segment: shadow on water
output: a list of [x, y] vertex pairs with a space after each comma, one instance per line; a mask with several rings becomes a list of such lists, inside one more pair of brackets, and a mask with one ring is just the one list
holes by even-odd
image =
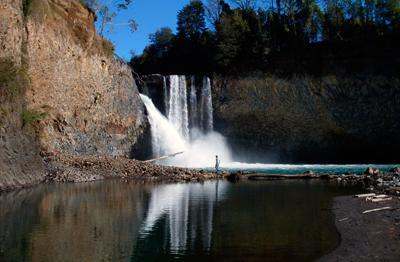
[[232, 184], [221, 181], [199, 184], [164, 184], [124, 182], [120, 181], [105, 181], [88, 184], [46, 185], [31, 189], [0, 195], [0, 261], [187, 261], [290, 261], [309, 261], [317, 258], [333, 249], [338, 243], [339, 239], [334, 225], [330, 208], [334, 196], [355, 193], [360, 189], [335, 186], [323, 181], [282, 181], [246, 182]]

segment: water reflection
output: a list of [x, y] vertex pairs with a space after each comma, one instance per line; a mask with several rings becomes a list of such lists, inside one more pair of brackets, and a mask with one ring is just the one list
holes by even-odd
[[172, 253], [175, 254], [187, 250], [190, 241], [190, 246], [194, 246], [197, 241], [201, 242], [204, 251], [208, 251], [211, 246], [214, 205], [219, 195], [223, 194], [225, 184], [213, 182], [207, 182], [203, 184], [183, 184], [161, 185], [155, 188], [151, 192], [150, 204], [148, 212], [140, 234], [142, 239], [152, 233], [157, 222], [163, 219], [164, 227], [169, 229], [169, 243], [164, 243], [164, 247], [167, 244]]
[[128, 184], [122, 187], [118, 186], [114, 183], [98, 183], [94, 185], [72, 185], [61, 187], [44, 197], [39, 205], [40, 219], [32, 234], [31, 241], [32, 248], [31, 253], [33, 261], [65, 261], [65, 254], [68, 254], [68, 261], [122, 261], [128, 259], [132, 253], [135, 244], [136, 236], [143, 214], [143, 190], [138, 188], [137, 184]]
[[125, 183], [121, 181], [106, 181], [98, 183], [43, 186], [32, 189], [0, 195], [0, 261], [184, 261], [263, 261], [267, 259], [273, 261], [307, 261], [317, 258], [332, 249], [339, 242], [329, 209], [333, 196], [354, 192], [353, 189], [339, 188], [323, 182], [301, 181], [281, 181], [231, 184], [224, 182], [207, 182], [203, 184], [149, 184]]
[[29, 260], [29, 235], [33, 227], [37, 222], [39, 216], [37, 207], [43, 194], [43, 191], [32, 189], [27, 189], [25, 190], [12, 192], [7, 194], [0, 195], [0, 261], [25, 261]]

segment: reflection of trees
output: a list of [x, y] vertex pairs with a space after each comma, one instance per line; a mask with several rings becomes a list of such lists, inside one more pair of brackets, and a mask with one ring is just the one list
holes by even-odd
[[60, 186], [55, 193], [48, 194], [44, 197], [39, 206], [40, 218], [38, 228], [32, 233], [31, 246], [32, 261], [120, 261], [127, 260], [133, 252], [134, 242], [136, 240], [137, 228], [141, 221], [144, 201], [143, 185], [131, 184], [123, 184], [119, 182], [108, 182], [104, 183]]

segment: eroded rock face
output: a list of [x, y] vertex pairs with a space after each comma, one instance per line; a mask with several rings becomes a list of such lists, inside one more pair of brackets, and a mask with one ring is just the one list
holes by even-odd
[[0, 190], [15, 187], [21, 187], [37, 183], [43, 178], [44, 172], [44, 168], [39, 153], [39, 148], [35, 133], [27, 128], [23, 128], [22, 115], [25, 109], [24, 97], [23, 95], [26, 78], [24, 75], [24, 66], [22, 63], [25, 36], [24, 25], [24, 19], [22, 9], [22, 1], [8, 0], [2, 0], [0, 3]]
[[21, 62], [22, 44], [24, 36], [24, 25], [23, 20], [24, 20], [22, 8], [22, 1], [10, 0], [2, 0], [0, 3], [0, 51], [0, 58], [8, 58], [13, 60], [19, 65]]
[[45, 177], [45, 168], [38, 153], [85, 155], [135, 156], [134, 150], [140, 151], [137, 145], [148, 132], [148, 123], [144, 113], [144, 106], [141, 101], [129, 67], [122, 62], [114, 58], [112, 45], [98, 36], [94, 26], [95, 15], [77, 0], [66, 1], [62, 0], [33, 0], [24, 11], [22, 1], [10, 0], [1, 0], [0, 5], [0, 81], [0, 189], [18, 187], [37, 183]]
[[28, 35], [29, 69], [28, 73], [31, 79], [31, 86], [27, 93], [28, 109], [45, 112], [48, 116], [41, 122], [42, 132], [40, 139], [43, 151], [90, 155], [98, 154], [113, 155], [129, 155], [132, 146], [136, 143], [146, 127], [146, 121], [144, 117], [144, 108], [141, 101], [129, 67], [123, 63], [115, 59], [108, 43], [96, 35], [94, 24], [94, 14], [84, 7], [77, 1], [44, 0], [34, 6], [27, 23]]

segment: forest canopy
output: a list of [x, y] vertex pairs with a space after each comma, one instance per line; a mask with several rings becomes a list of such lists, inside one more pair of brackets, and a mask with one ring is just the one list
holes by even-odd
[[132, 57], [130, 64], [137, 73], [144, 74], [155, 73], [208, 74], [215, 72], [226, 74], [244, 74], [256, 71], [282, 70], [295, 72], [305, 70], [316, 72], [322, 71], [329, 58], [343, 61], [346, 56], [347, 66], [357, 69], [359, 65], [351, 61], [367, 56], [383, 60], [387, 49], [395, 48], [399, 45], [400, 23], [400, 0], [271, 0], [260, 3], [255, 0], [209, 0], [205, 2], [194, 0], [178, 12], [177, 31], [174, 35], [172, 28], [162, 27], [150, 36], [150, 43], [145, 49], [142, 55]]

